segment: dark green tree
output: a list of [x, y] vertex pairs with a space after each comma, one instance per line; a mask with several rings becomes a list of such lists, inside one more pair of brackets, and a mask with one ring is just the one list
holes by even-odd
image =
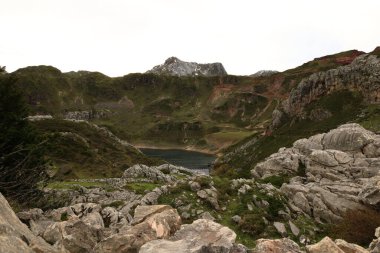
[[0, 192], [22, 203], [32, 201], [41, 194], [37, 186], [46, 179], [44, 152], [44, 143], [37, 133], [27, 120], [28, 112], [27, 107], [22, 94], [17, 88], [15, 84], [15, 79], [6, 74], [0, 76], [0, 171]]

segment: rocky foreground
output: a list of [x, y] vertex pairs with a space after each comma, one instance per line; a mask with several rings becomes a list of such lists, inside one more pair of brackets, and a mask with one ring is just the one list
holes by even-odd
[[[121, 178], [78, 180], [69, 189], [53, 188], [45, 189], [47, 195], [67, 201], [63, 207], [49, 210], [33, 209], [15, 214], [4, 197], [0, 194], [0, 252], [145, 252], [175, 252], [226, 253], [263, 252], [290, 253], [303, 252], [380, 253], [380, 227], [376, 229], [374, 239], [367, 249], [340, 239], [333, 240], [327, 236], [317, 242], [314, 235], [318, 230], [318, 224], [335, 223], [341, 221], [347, 211], [371, 210], [377, 213], [380, 206], [380, 136], [367, 130], [356, 124], [346, 124], [327, 133], [296, 141], [291, 148], [283, 148], [252, 169], [253, 178], [230, 180], [221, 187], [216, 178], [198, 174], [184, 168], [171, 165], [152, 166], [134, 165], [126, 170]], [[236, 228], [259, 238], [283, 237], [279, 239], [258, 239], [250, 249], [240, 243]], [[301, 227], [300, 219], [317, 225]], [[290, 178], [279, 186], [274, 180]], [[234, 225], [225, 227], [226, 219]], [[164, 204], [167, 198], [172, 206]], [[230, 195], [223, 195], [223, 191], [228, 191]], [[141, 184], [145, 190], [138, 189]], [[229, 210], [235, 206], [235, 211]]]

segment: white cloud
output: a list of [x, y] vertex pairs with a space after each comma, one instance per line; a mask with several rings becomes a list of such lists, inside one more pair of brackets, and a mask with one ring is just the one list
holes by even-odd
[[112, 76], [116, 76], [134, 72], [143, 72], [160, 63], [170, 56], [175, 56], [187, 61], [208, 62], [221, 61], [230, 74], [250, 74], [262, 69], [273, 69], [282, 70], [299, 65], [313, 58], [350, 49], [370, 51], [380, 44], [380, 39], [378, 27], [380, 23], [380, 2], [373, 0], [354, 1], [350, 0], [320, 0], [316, 1], [294, 0], [270, 0], [264, 1], [242, 0], [143, 0], [0, 0], [0, 21], [2, 25], [0, 44], [0, 65], [6, 65], [9, 72], [29, 65], [53, 65], [64, 71], [84, 69], [99, 71]]

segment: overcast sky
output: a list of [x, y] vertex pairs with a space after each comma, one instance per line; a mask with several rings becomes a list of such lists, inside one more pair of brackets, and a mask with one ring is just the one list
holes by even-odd
[[0, 0], [0, 65], [6, 65], [9, 72], [30, 65], [52, 65], [64, 71], [79, 70], [99, 71], [110, 76], [119, 76], [134, 72], [144, 72], [171, 56], [176, 56], [183, 60], [203, 63], [214, 62], [222, 62], [228, 73], [241, 75], [250, 74], [262, 69], [283, 70], [297, 66], [316, 57], [356, 48], [368, 52], [380, 44], [380, 0], [374, 0], [261, 0], [68, 0]]

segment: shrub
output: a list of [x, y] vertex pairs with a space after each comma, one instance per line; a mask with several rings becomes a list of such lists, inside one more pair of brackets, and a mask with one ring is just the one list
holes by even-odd
[[210, 177], [204, 176], [199, 176], [201, 177], [197, 177], [195, 181], [196, 181], [200, 184], [201, 188], [207, 188], [209, 187], [212, 180]]
[[65, 212], [61, 214], [61, 221], [67, 221], [68, 220], [68, 216], [67, 212]]
[[348, 210], [345, 214], [340, 222], [332, 227], [331, 232], [331, 237], [344, 239], [348, 242], [358, 244], [366, 247], [374, 238], [375, 229], [380, 226], [380, 212], [375, 210]]
[[283, 183], [289, 183], [289, 176], [287, 175], [275, 175], [267, 177], [262, 180], [262, 183], [269, 183], [278, 188], [280, 188], [281, 187]]
[[32, 203], [41, 196], [41, 191], [38, 190], [41, 182], [47, 179], [47, 175], [45, 171], [46, 162], [44, 158], [45, 148], [44, 142], [27, 120], [28, 112], [26, 105], [21, 92], [16, 87], [14, 79], [5, 76], [0, 78], [0, 177], [0, 191], [6, 196], [26, 204]]
[[306, 168], [305, 164], [300, 161], [299, 160], [299, 164], [296, 175], [302, 177], [306, 177]]
[[239, 224], [239, 227], [243, 232], [248, 233], [254, 236], [257, 236], [264, 232], [266, 225], [263, 219], [264, 215], [263, 214], [259, 212], [260, 213], [255, 213], [245, 214]]

